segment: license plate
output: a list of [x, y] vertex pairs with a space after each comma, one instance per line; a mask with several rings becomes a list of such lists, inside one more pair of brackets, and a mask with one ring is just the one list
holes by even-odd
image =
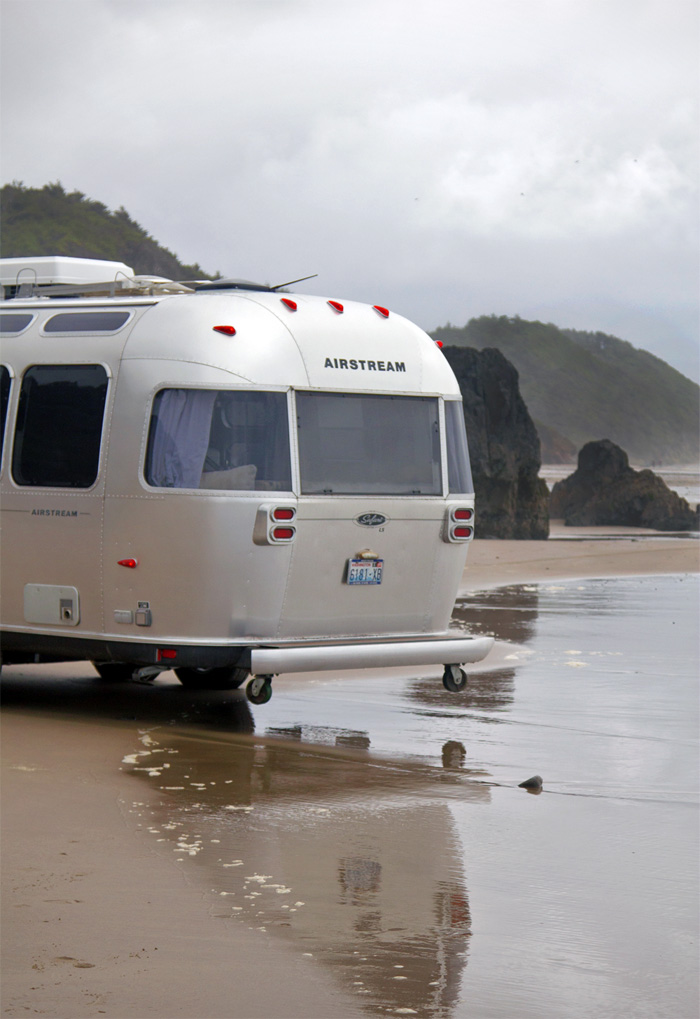
[[347, 583], [351, 585], [376, 585], [381, 584], [382, 579], [383, 559], [366, 560], [364, 559], [350, 559], [348, 563]]

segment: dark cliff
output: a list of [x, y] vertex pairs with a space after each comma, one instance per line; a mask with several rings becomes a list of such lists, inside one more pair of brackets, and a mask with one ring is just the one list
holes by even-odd
[[546, 539], [549, 532], [548, 493], [546, 483], [538, 477], [541, 460], [538, 433], [520, 393], [517, 370], [498, 350], [446, 347], [443, 351], [458, 380], [462, 394], [476, 496], [476, 519], [475, 534], [477, 538]]

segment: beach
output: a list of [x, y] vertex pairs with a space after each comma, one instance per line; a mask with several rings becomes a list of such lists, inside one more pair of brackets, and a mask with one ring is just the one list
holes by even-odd
[[[97, 683], [90, 665], [16, 666], [3, 670], [2, 759], [2, 1009], [5, 1016], [94, 1017], [340, 1017], [411, 1014], [446, 1019], [473, 1017], [693, 1016], [697, 1005], [697, 634], [686, 610], [697, 603], [698, 539], [606, 529], [572, 531], [555, 522], [548, 542], [474, 541], [453, 618], [455, 627], [497, 635], [494, 657], [475, 670], [467, 694], [448, 695], [434, 672], [279, 677], [271, 704], [252, 710], [241, 693], [187, 694], [168, 673], [151, 685]], [[517, 786], [537, 771], [544, 779], [543, 793], [534, 796]]]

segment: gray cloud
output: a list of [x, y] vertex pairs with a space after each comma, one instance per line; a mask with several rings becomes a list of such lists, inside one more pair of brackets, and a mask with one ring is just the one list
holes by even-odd
[[428, 328], [491, 312], [549, 319], [559, 324], [614, 332], [697, 377], [697, 6], [693, 0], [587, 0], [497, 0], [493, 4], [447, 0], [410, 5], [389, 0], [342, 5], [319, 2], [133, 0], [3, 0], [3, 178], [37, 186], [56, 179], [114, 207], [121, 205], [181, 258], [232, 275], [275, 281], [319, 271], [316, 291], [388, 304]]

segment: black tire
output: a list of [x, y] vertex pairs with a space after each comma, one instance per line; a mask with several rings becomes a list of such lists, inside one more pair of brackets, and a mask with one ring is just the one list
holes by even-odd
[[130, 663], [114, 662], [92, 662], [93, 666], [102, 680], [107, 682], [118, 683], [130, 681], [137, 666]]
[[250, 675], [247, 669], [235, 667], [221, 667], [212, 669], [186, 668], [178, 668], [174, 670], [179, 681], [186, 689], [197, 690], [218, 690], [235, 689], [241, 686]]
[[468, 680], [466, 674], [462, 668], [454, 666], [447, 666], [443, 675], [443, 685], [448, 692], [455, 693], [461, 692], [466, 688]]

